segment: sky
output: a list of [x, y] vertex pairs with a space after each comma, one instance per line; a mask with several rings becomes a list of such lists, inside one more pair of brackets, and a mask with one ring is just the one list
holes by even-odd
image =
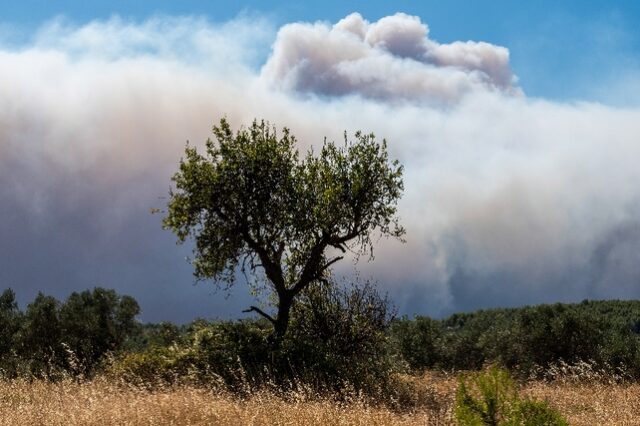
[[161, 228], [161, 216], [149, 211], [163, 207], [186, 142], [202, 147], [213, 124], [225, 115], [236, 128], [258, 117], [292, 129], [303, 151], [360, 129], [388, 140], [390, 153], [405, 166], [405, 191], [398, 210], [407, 232], [407, 243], [379, 240], [374, 262], [346, 260], [336, 266], [335, 275], [348, 280], [356, 274], [374, 281], [392, 299], [400, 314], [440, 316], [480, 308], [640, 296], [640, 139], [640, 6], [635, 2], [442, 2], [298, 2], [135, 1], [29, 1], [0, 3], [0, 288], [12, 287], [23, 305], [41, 291], [63, 299], [71, 292], [101, 286], [134, 296], [142, 306], [141, 320], [186, 322], [196, 318], [239, 318], [253, 299], [242, 282], [228, 293], [209, 283], [194, 284], [188, 246], [178, 246], [174, 236]]

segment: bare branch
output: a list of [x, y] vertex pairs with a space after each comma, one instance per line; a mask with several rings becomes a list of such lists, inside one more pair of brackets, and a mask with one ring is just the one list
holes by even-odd
[[268, 314], [263, 311], [259, 308], [255, 306], [250, 306], [250, 308], [242, 311], [244, 313], [255, 312], [262, 316], [271, 322], [274, 326], [276, 322], [275, 319]]
[[342, 253], [346, 253], [346, 249], [344, 245], [345, 244], [329, 244], [333, 247], [339, 249]]
[[345, 257], [343, 256], [338, 256], [333, 259], [329, 261], [323, 266], [320, 268], [319, 272], [323, 272], [328, 269], [331, 265], [343, 259]]

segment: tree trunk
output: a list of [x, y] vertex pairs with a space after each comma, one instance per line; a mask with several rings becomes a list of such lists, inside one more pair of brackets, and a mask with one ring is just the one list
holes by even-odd
[[290, 313], [293, 303], [293, 298], [290, 294], [279, 297], [278, 311], [277, 316], [273, 324], [274, 325], [274, 329], [270, 339], [275, 348], [278, 348], [284, 338], [289, 325]]

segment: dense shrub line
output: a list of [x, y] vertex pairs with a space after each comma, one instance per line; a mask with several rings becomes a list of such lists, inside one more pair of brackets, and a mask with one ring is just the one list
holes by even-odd
[[610, 370], [612, 374], [623, 370], [629, 377], [640, 378], [640, 301], [585, 301], [579, 304], [561, 304], [533, 306], [520, 308], [483, 310], [472, 313], [456, 314], [441, 320], [435, 320], [428, 317], [403, 318], [394, 322], [391, 332], [391, 345], [408, 364], [411, 369], [476, 370], [489, 363], [498, 363], [523, 376], [531, 376], [559, 363], [572, 364], [586, 361], [599, 370]]

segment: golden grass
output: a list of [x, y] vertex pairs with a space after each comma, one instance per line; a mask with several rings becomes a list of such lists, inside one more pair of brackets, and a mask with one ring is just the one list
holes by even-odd
[[427, 410], [405, 413], [396, 413], [388, 409], [372, 407], [359, 400], [339, 404], [328, 400], [311, 400], [303, 395], [289, 394], [286, 399], [264, 392], [241, 400], [222, 393], [184, 386], [151, 391], [133, 387], [117, 386], [101, 379], [83, 383], [65, 381], [58, 383], [17, 381], [0, 382], [0, 425], [188, 425], [382, 425], [410, 426], [443, 423]]
[[531, 382], [523, 389], [523, 393], [537, 399], [549, 401], [550, 405], [559, 410], [565, 417], [571, 425], [581, 426], [606, 425], [617, 426], [640, 425], [640, 384], [572, 383], [557, 383]]
[[[0, 425], [251, 425], [397, 425], [401, 426], [453, 424], [452, 408], [457, 382], [455, 378], [428, 373], [424, 377], [407, 379], [417, 394], [422, 394], [422, 407], [409, 412], [400, 413], [383, 407], [374, 407], [355, 397], [352, 401], [340, 403], [324, 399], [310, 398], [302, 392], [280, 397], [264, 391], [242, 400], [220, 392], [214, 392], [190, 386], [180, 386], [151, 391], [129, 386], [117, 385], [103, 378], [83, 383], [68, 381], [53, 383], [38, 381], [29, 382], [20, 380], [0, 382]], [[567, 417], [571, 425], [640, 425], [640, 384], [611, 384], [531, 381], [522, 388], [523, 393], [537, 399], [546, 400]]]

